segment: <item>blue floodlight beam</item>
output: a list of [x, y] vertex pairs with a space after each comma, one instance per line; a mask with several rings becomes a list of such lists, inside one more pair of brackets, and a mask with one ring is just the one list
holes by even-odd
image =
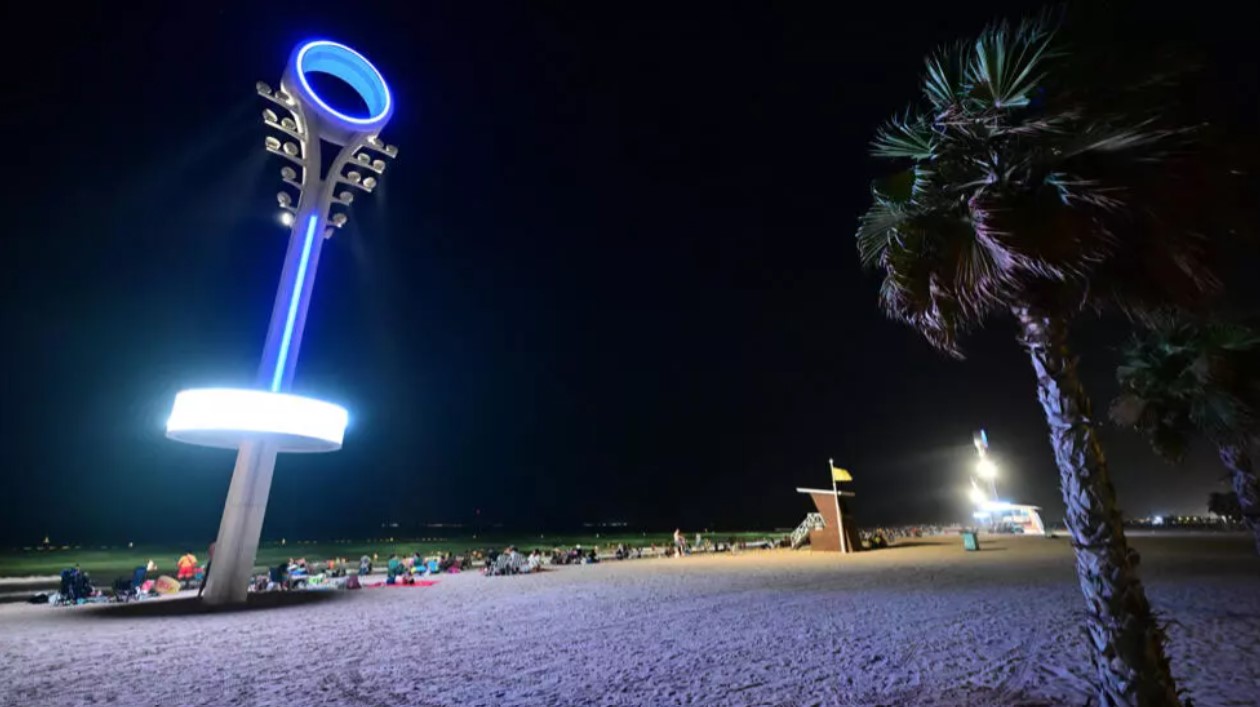
[[[313, 40], [305, 44], [295, 53], [293, 69], [304, 93], [316, 103], [325, 114], [357, 130], [370, 129], [387, 121], [392, 111], [392, 96], [382, 75], [370, 61], [356, 51], [345, 45], [328, 40]], [[367, 105], [370, 116], [364, 118], [351, 116], [334, 109], [315, 92], [306, 77], [307, 72], [326, 73], [340, 79], [355, 90]]]
[[315, 233], [319, 218], [318, 215], [312, 215], [309, 220], [295, 278], [292, 286], [286, 319], [273, 374], [270, 388], [272, 392], [279, 392], [284, 378], [284, 374], [296, 320], [305, 288], [305, 280]]

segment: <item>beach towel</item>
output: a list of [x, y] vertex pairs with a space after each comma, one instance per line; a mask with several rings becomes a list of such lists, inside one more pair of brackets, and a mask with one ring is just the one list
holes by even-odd
[[389, 587], [393, 588], [406, 587], [428, 587], [439, 583], [435, 580], [417, 580], [412, 583], [407, 584], [401, 583], [393, 583], [393, 584], [382, 582], [369, 585], [362, 585], [366, 588], [374, 588]]

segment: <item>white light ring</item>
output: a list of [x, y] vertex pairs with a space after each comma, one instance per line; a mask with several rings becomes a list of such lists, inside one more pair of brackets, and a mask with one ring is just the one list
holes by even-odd
[[348, 412], [340, 406], [312, 398], [253, 389], [214, 388], [185, 390], [178, 393], [167, 426], [167, 438], [195, 445], [236, 449], [242, 442], [256, 440], [270, 442], [281, 452], [321, 452], [334, 451], [341, 448], [348, 419]]
[[[383, 127], [392, 113], [392, 95], [383, 77], [373, 64], [362, 55], [348, 46], [327, 40], [315, 40], [304, 44], [295, 52], [292, 67], [304, 96], [310, 99], [321, 112], [353, 129], [362, 130], [378, 129]], [[307, 79], [304, 63], [308, 53], [312, 48], [332, 48], [347, 55], [353, 61], [360, 64], [360, 68], [371, 74], [372, 79], [377, 85], [383, 97], [383, 103], [374, 114], [366, 118], [357, 118], [338, 111], [325, 102], [314, 90]], [[331, 74], [352, 86], [370, 107], [371, 101], [364, 91], [347, 77]]]

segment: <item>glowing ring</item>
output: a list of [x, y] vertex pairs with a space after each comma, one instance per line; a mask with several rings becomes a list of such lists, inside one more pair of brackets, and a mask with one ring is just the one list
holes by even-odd
[[338, 405], [306, 397], [253, 389], [194, 389], [178, 392], [167, 424], [166, 437], [183, 442], [203, 446], [236, 449], [244, 441], [259, 440], [273, 443], [279, 452], [320, 452], [335, 451], [341, 447], [348, 420], [347, 411]]
[[[327, 40], [315, 40], [302, 45], [295, 54], [293, 68], [304, 94], [308, 97], [327, 115], [350, 126], [362, 129], [384, 126], [392, 111], [392, 97], [382, 75], [365, 57], [347, 46]], [[368, 107], [370, 118], [357, 118], [337, 111], [318, 96], [309, 83], [306, 76], [308, 72], [326, 73], [342, 80], [354, 89]]]

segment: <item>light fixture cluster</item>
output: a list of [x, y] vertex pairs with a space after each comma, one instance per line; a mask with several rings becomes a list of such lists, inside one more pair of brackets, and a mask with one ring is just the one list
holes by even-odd
[[275, 107], [267, 107], [262, 112], [263, 123], [276, 134], [268, 134], [264, 140], [264, 146], [267, 151], [290, 162], [281, 169], [282, 181], [288, 189], [277, 192], [277, 200], [280, 210], [279, 221], [287, 227], [293, 225], [304, 185], [309, 171], [307, 142], [308, 138], [301, 106], [289, 93], [282, 88], [275, 90], [265, 82], [260, 81], [255, 84], [258, 94], [272, 103]]
[[301, 103], [282, 87], [275, 89], [261, 81], [256, 84], [258, 94], [273, 104], [262, 111], [263, 123], [274, 133], [265, 136], [264, 147], [268, 152], [290, 162], [280, 170], [284, 187], [276, 196], [280, 210], [279, 221], [287, 227], [294, 225], [305, 189], [327, 189], [325, 213], [320, 214], [327, 225], [323, 236], [329, 237], [348, 222], [348, 209], [355, 199], [356, 189], [370, 194], [378, 185], [389, 160], [398, 155], [398, 146], [384, 143], [376, 134], [358, 136], [349, 144], [343, 147], [329, 170], [329, 177], [321, 179], [319, 171], [318, 137], [312, 138]]

